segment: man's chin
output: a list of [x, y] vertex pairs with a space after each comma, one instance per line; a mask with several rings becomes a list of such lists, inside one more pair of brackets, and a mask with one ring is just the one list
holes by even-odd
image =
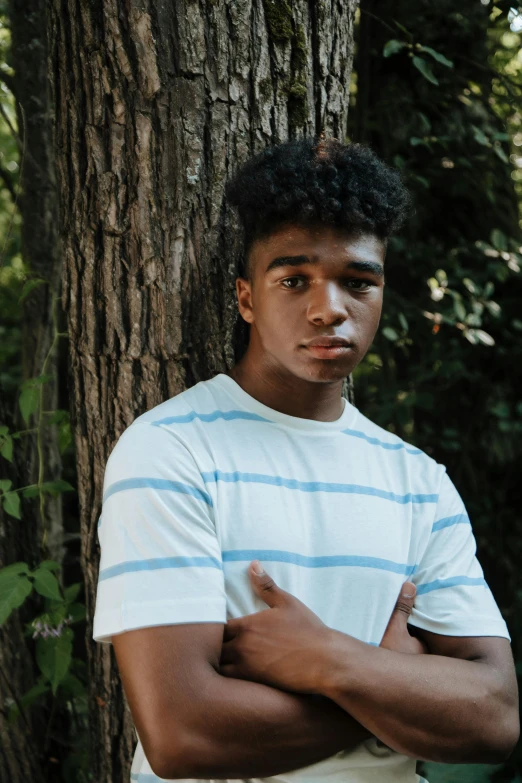
[[348, 365], [342, 362], [334, 362], [330, 360], [317, 360], [300, 369], [299, 377], [305, 380], [320, 383], [333, 383], [342, 381], [353, 371], [355, 364]]

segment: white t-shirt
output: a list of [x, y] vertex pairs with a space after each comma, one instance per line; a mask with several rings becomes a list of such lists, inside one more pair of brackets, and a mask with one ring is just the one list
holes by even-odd
[[[409, 577], [418, 588], [411, 624], [442, 635], [510, 637], [475, 555], [476, 545], [465, 506], [442, 464], [370, 421], [345, 399], [343, 413], [337, 421], [321, 422], [282, 414], [253, 399], [231, 377], [222, 374], [199, 384], [140, 416], [121, 436], [106, 465], [102, 514], [98, 528], [101, 556], [93, 639], [110, 643], [112, 635], [146, 626], [201, 622], [222, 622], [267, 608], [254, 594], [246, 570], [251, 560], [259, 559], [279, 586], [297, 597], [331, 627], [373, 645], [379, 645], [403, 583]], [[323, 783], [416, 783], [415, 760], [377, 746], [372, 739], [350, 752], [343, 752], [299, 770], [264, 779], [262, 783]], [[139, 742], [132, 765], [131, 780], [145, 783], [157, 782]]]

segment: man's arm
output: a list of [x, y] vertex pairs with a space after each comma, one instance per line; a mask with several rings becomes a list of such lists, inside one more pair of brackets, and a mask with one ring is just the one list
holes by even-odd
[[319, 670], [326, 673], [316, 690], [332, 699], [395, 751], [423, 760], [464, 763], [497, 763], [504, 760], [512, 751], [519, 735], [516, 680], [509, 640], [493, 637], [446, 637], [424, 631], [418, 632], [426, 641], [432, 655], [412, 656], [381, 648], [371, 648], [344, 634], [332, 630]]
[[[499, 637], [453, 637], [417, 630], [427, 641], [430, 655], [413, 655], [398, 649], [387, 630], [379, 648], [370, 646], [348, 635], [327, 627], [311, 610], [295, 597], [278, 587], [268, 573], [252, 568], [249, 572], [255, 592], [270, 608], [252, 615], [230, 620], [227, 624], [228, 641], [223, 645], [221, 671], [228, 676], [241, 677], [301, 693], [317, 693], [332, 699], [394, 751], [425, 760], [464, 763], [468, 762], [493, 763], [503, 760], [511, 753], [519, 735], [516, 678], [509, 641]], [[403, 604], [405, 622], [416, 587], [412, 583], [405, 583], [394, 612]]]
[[224, 626], [218, 622], [141, 628], [116, 635], [112, 639], [120, 672], [135, 724], [147, 758], [154, 772], [162, 778], [235, 778], [264, 777], [310, 765], [356, 745], [369, 737], [370, 733], [363, 728], [340, 707], [323, 697], [290, 693], [257, 683], [224, 677], [218, 673]]

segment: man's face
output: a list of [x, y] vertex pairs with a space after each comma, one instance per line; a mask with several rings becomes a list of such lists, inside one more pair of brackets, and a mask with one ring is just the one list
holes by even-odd
[[373, 235], [354, 236], [342, 230], [326, 226], [305, 228], [291, 225], [279, 229], [268, 237], [253, 243], [249, 258], [250, 280], [238, 279], [236, 283], [239, 307], [242, 316], [251, 326], [249, 352], [267, 368], [308, 381], [333, 382], [346, 377], [362, 359], [371, 345], [379, 323], [383, 301], [385, 244]]

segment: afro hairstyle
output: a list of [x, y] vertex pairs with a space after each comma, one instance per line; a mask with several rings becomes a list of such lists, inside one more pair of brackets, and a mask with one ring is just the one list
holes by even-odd
[[320, 224], [336, 227], [357, 235], [365, 233], [374, 235], [384, 241], [403, 224], [411, 209], [410, 195], [402, 182], [399, 172], [381, 161], [370, 148], [358, 143], [343, 143], [334, 138], [306, 138], [289, 141], [268, 147], [245, 162], [226, 185], [225, 194], [227, 201], [237, 210], [243, 233], [243, 256], [239, 274], [249, 276], [248, 255], [254, 241], [268, 236], [286, 224], [293, 224], [305, 227]]

